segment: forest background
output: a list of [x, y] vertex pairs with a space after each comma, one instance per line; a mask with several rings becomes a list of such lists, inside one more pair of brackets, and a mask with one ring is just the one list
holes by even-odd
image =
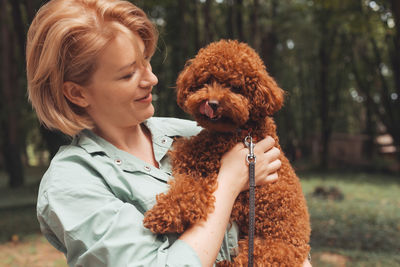
[[[200, 48], [211, 42], [222, 38], [235, 39], [248, 43], [260, 54], [270, 73], [287, 93], [284, 108], [276, 114], [280, 140], [285, 152], [294, 163], [304, 167], [336, 168], [355, 167], [370, 170], [399, 171], [400, 155], [400, 2], [395, 0], [350, 0], [346, 1], [332, 0], [190, 0], [139, 0], [134, 2], [147, 12], [159, 29], [160, 37], [157, 51], [152, 60], [153, 69], [160, 79], [155, 91], [156, 115], [188, 118], [175, 104], [175, 80], [186, 60], [194, 56]], [[35, 13], [46, 1], [34, 0], [0, 0], [1, 19], [0, 106], [0, 169], [6, 170], [11, 188], [24, 185], [24, 165], [45, 165], [61, 144], [68, 142], [68, 138], [40, 126], [27, 98], [26, 90], [25, 51], [26, 32]]]
[[[397, 169], [399, 164], [400, 126], [400, 2], [395, 0], [388, 1], [352, 0], [347, 1], [329, 0], [287, 0], [283, 1], [241, 0], [195, 0], [191, 1], [179, 0], [144, 0], [134, 2], [147, 12], [159, 29], [160, 37], [157, 51], [152, 61], [153, 68], [159, 79], [159, 83], [155, 90], [156, 115], [187, 117], [176, 105], [174, 87], [176, 77], [187, 59], [193, 57], [200, 48], [211, 42], [222, 38], [235, 39], [249, 43], [260, 54], [270, 73], [287, 93], [285, 106], [276, 116], [280, 138], [284, 149], [292, 161], [303, 160], [310, 166], [328, 167], [359, 166], [375, 169]], [[47, 1], [12, 0], [1, 0], [1, 96], [0, 101], [1, 149], [0, 168], [5, 169], [9, 176], [9, 185], [14, 188], [24, 183], [23, 165], [46, 164], [61, 144], [69, 141], [63, 136], [40, 127], [26, 96], [25, 59], [25, 42], [27, 30], [36, 10]]]
[[[285, 106], [274, 116], [277, 123], [280, 142], [285, 153], [294, 165], [300, 176], [309, 207], [313, 231], [311, 242], [314, 252], [328, 251], [344, 255], [348, 266], [398, 266], [400, 262], [400, 128], [400, 1], [395, 0], [153, 0], [130, 1], [143, 8], [157, 26], [160, 36], [157, 50], [151, 62], [159, 81], [153, 92], [156, 115], [189, 118], [176, 104], [174, 87], [176, 78], [187, 60], [193, 57], [201, 47], [223, 38], [234, 39], [248, 43], [260, 54], [269, 72], [286, 92]], [[28, 100], [25, 65], [25, 49], [26, 33], [36, 11], [47, 1], [39, 0], [0, 0], [0, 230], [0, 242], [17, 239], [20, 234], [38, 233], [38, 227], [34, 208], [39, 180], [51, 158], [62, 144], [66, 144], [71, 140], [58, 132], [47, 130], [40, 125]]]

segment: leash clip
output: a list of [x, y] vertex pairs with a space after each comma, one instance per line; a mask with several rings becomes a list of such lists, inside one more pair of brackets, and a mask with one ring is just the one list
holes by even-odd
[[251, 162], [256, 163], [256, 157], [254, 153], [254, 149], [255, 145], [251, 136], [249, 135], [245, 137], [244, 143], [249, 150], [249, 153], [247, 155], [246, 160], [249, 165]]
[[255, 185], [256, 187], [255, 180], [255, 169], [256, 157], [254, 153], [254, 145], [253, 140], [250, 134], [243, 140], [247, 148], [248, 146], [249, 152], [246, 158], [249, 168], [249, 224], [248, 259], [248, 267], [253, 267], [254, 263], [254, 248], [255, 226]]

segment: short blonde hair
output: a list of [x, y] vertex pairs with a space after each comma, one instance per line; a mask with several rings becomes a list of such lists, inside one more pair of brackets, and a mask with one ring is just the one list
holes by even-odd
[[146, 46], [142, 57], [149, 57], [153, 55], [156, 45], [158, 35], [154, 26], [143, 11], [129, 2], [121, 0], [52, 0], [42, 7], [36, 15], [28, 31], [26, 53], [27, 63], [28, 96], [41, 123], [51, 129], [57, 129], [72, 137], [84, 129], [90, 129], [94, 127], [93, 122], [83, 109], [75, 105], [66, 99], [63, 93], [63, 85], [65, 81], [71, 81], [81, 85], [88, 84], [96, 68], [96, 61], [99, 54], [116, 36], [116, 30], [123, 31], [123, 28], [140, 37]]

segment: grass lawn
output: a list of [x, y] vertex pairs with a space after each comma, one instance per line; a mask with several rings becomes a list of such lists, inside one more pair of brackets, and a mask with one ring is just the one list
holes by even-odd
[[[400, 266], [400, 177], [378, 174], [354, 173], [305, 173], [299, 173], [308, 204], [312, 226], [312, 235], [311, 239], [313, 267], [370, 266]], [[43, 169], [26, 170], [27, 178], [27, 187], [12, 190], [5, 188], [5, 177], [0, 172], [0, 237], [0, 267], [17, 266], [52, 266], [57, 267], [66, 266], [64, 256], [50, 246], [40, 234], [35, 212], [35, 200], [37, 192], [37, 186]], [[328, 188], [335, 187], [343, 194], [343, 200], [333, 200], [312, 196], [316, 187]]]
[[[400, 266], [400, 177], [378, 174], [354, 173], [299, 173], [302, 182], [303, 190], [306, 196], [310, 214], [312, 226], [311, 242], [314, 266]], [[343, 195], [343, 200], [334, 200], [313, 196], [316, 186], [328, 190], [333, 187], [339, 190]], [[329, 261], [336, 261], [344, 263], [344, 265], [336, 263], [329, 265]]]

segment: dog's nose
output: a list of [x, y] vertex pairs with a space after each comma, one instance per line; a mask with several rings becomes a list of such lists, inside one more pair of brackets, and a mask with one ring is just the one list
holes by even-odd
[[208, 103], [208, 105], [212, 108], [214, 112], [216, 112], [219, 105], [219, 102], [216, 100], [209, 100]]

